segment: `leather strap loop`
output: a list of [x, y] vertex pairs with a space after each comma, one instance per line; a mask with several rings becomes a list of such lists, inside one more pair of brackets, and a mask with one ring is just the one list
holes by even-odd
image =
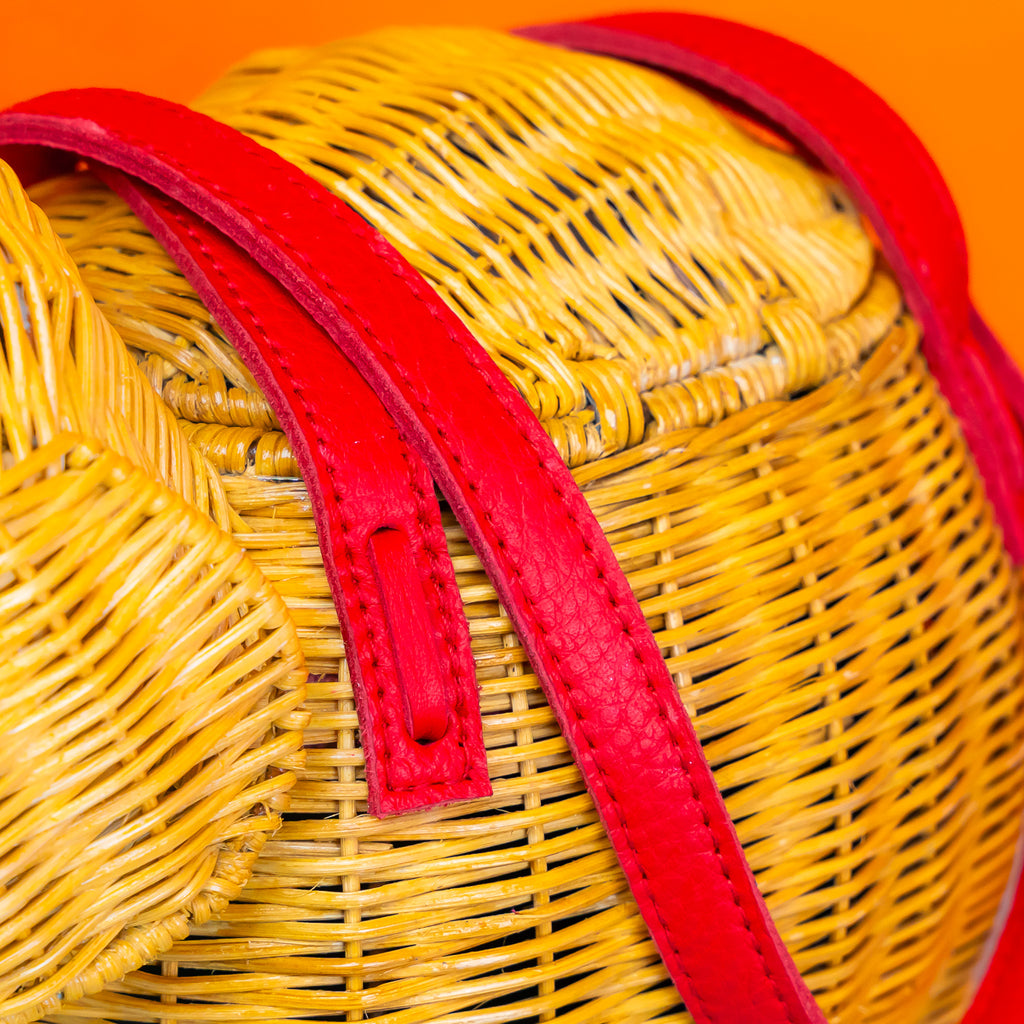
[[326, 574], [339, 612], [359, 715], [372, 814], [388, 815], [491, 794], [469, 634], [430, 477], [420, 459], [408, 448], [383, 406], [343, 354], [278, 283], [232, 243], [185, 208], [119, 172], [101, 169], [98, 174], [127, 202], [175, 260], [257, 379], [292, 443], [312, 501]]
[[825, 1020], [800, 978], [767, 913], [720, 795], [653, 636], [601, 530], [569, 472], [529, 409], [453, 313], [385, 240], [325, 190], [263, 148], [214, 122], [174, 105], [114, 91], [88, 90], [40, 98], [0, 117], [0, 142], [59, 148], [118, 168], [158, 188], [222, 231], [278, 280], [355, 364], [425, 463], [457, 514], [515, 624], [607, 829], [627, 879], [670, 973], [694, 1017], [700, 1024], [821, 1024]]

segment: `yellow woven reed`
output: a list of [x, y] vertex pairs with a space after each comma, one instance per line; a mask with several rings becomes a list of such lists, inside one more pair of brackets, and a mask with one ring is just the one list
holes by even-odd
[[382, 229], [461, 315], [529, 402], [571, 465], [636, 444], [646, 432], [710, 423], [727, 412], [818, 384], [856, 361], [861, 351], [882, 336], [901, 310], [892, 280], [873, 273], [873, 250], [848, 200], [834, 183], [751, 139], [706, 101], [651, 72], [542, 47], [496, 33], [388, 31], [317, 51], [260, 54], [218, 83], [197, 106], [259, 139], [316, 177]]
[[90, 992], [148, 962], [237, 897], [267, 836], [277, 828], [300, 757], [304, 668], [293, 624], [283, 603], [247, 555], [210, 517], [233, 522], [219, 478], [186, 439], [95, 305], [42, 213], [31, 206], [7, 167], [0, 167], [0, 652], [0, 1021], [20, 1024]]
[[[262, 54], [227, 77], [201, 104], [321, 178], [387, 234], [460, 312], [530, 402], [576, 473], [664, 649], [780, 931], [830, 1020], [839, 1022], [956, 1021], [1009, 874], [1024, 796], [1020, 590], [959, 431], [920, 356], [918, 331], [836, 183], [747, 136], [697, 95], [646, 71], [487, 33], [390, 32], [317, 50]], [[195, 443], [219, 466], [241, 542], [289, 605], [311, 670], [306, 759], [285, 824], [264, 849], [248, 887], [225, 911], [147, 969], [68, 1009], [54, 1020], [191, 1022], [375, 1019], [389, 1024], [688, 1021], [666, 977], [522, 648], [462, 532], [449, 518], [448, 539], [473, 636], [494, 798], [384, 821], [369, 818], [354, 703], [307, 495], [265, 401], [167, 258], [119, 202], [85, 178], [57, 181], [38, 193], [91, 288]]]

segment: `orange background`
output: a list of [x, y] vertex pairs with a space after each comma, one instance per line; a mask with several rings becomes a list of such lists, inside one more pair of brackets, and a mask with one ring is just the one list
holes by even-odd
[[[879, 92], [903, 115], [932, 151], [951, 186], [965, 223], [972, 261], [973, 292], [979, 306], [1009, 347], [1024, 360], [1020, 243], [1024, 241], [1024, 208], [1019, 195], [1024, 176], [1024, 4], [1021, 0], [768, 0], [681, 0], [676, 6], [746, 21], [811, 46], [854, 72]], [[378, 0], [355, 5], [342, 0], [187, 0], [166, 4], [135, 0], [0, 0], [0, 106], [49, 89], [82, 85], [119, 85], [186, 101], [228, 65], [256, 48], [317, 42], [387, 24], [473, 24], [502, 27], [629, 9], [674, 6], [655, 0], [505, 0], [483, 4], [466, 0]]]

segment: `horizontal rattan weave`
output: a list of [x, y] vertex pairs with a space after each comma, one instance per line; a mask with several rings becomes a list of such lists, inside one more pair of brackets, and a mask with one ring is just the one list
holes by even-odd
[[[920, 356], [918, 332], [848, 201], [833, 181], [750, 135], [697, 95], [650, 72], [494, 34], [428, 30], [380, 34], [322, 49], [261, 54], [228, 76], [200, 104], [315, 174], [384, 231], [459, 312], [528, 400], [575, 471], [663, 647], [779, 929], [828, 1017], [843, 1022], [956, 1021], [1010, 871], [1023, 801], [1020, 580], [1011, 568], [959, 431]], [[81, 175], [37, 191], [90, 289], [194, 444], [220, 471], [235, 536], [290, 608], [310, 670], [306, 761], [281, 830], [268, 842], [242, 895], [149, 968], [68, 1009], [54, 1020], [192, 1022], [372, 1019], [393, 1024], [685, 1020], [521, 646], [461, 530], [449, 519], [449, 542], [474, 640], [494, 798], [380, 822], [368, 815], [354, 703], [307, 494], [265, 399], [163, 252], [115, 198]]]

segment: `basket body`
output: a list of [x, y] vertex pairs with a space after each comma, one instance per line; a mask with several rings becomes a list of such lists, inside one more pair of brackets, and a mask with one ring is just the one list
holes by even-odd
[[[962, 437], [919, 352], [919, 332], [841, 188], [781, 148], [750, 137], [704, 99], [653, 73], [495, 34], [391, 32], [317, 51], [262, 54], [215, 86], [200, 107], [259, 139], [325, 183], [381, 229], [469, 324], [534, 410], [582, 487], [638, 597], [691, 714], [776, 924], [824, 1011], [832, 1020], [957, 1020], [1010, 873], [1022, 802], [1020, 589]], [[43, 185], [36, 193], [94, 297], [191, 443], [220, 474], [231, 531], [288, 607], [310, 672], [306, 758], [285, 823], [264, 848], [242, 895], [148, 969], [62, 1010], [60, 1020], [384, 1019], [398, 1021], [687, 1019], [633, 903], [592, 805], [506, 613], [454, 518], [446, 534], [473, 637], [493, 798], [386, 820], [369, 816], [354, 699], [309, 500], [285, 436], [252, 378], [172, 263], [121, 203], [81, 176]]]

